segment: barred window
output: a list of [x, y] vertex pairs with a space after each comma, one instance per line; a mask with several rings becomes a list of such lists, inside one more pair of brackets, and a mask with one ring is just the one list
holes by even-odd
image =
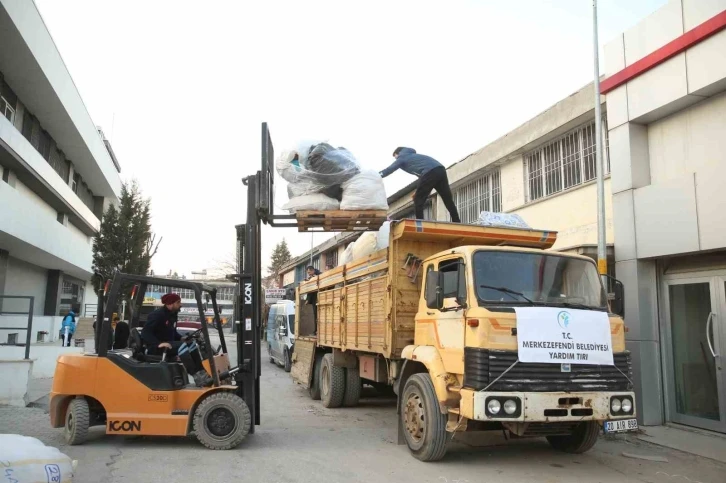
[[479, 218], [480, 213], [483, 211], [502, 212], [501, 193], [501, 178], [500, 171], [497, 169], [465, 185], [454, 190], [452, 194], [460, 216], [462, 223], [468, 224], [476, 222]]
[[[566, 134], [562, 137], [529, 153], [524, 156], [527, 179], [527, 201], [533, 201], [562, 191], [592, 180], [596, 178], [596, 166], [595, 125], [594, 121]], [[604, 166], [606, 174], [610, 172], [609, 146], [606, 121], [603, 117], [603, 136], [605, 161]]]
[[[398, 212], [391, 217], [396, 220], [415, 219], [415, 210], [412, 206], [411, 208]], [[424, 206], [424, 211], [423, 215], [425, 220], [433, 220], [433, 206], [430, 197], [426, 202]]]
[[326, 259], [326, 270], [328, 266], [329, 267], [335, 268], [338, 264], [338, 249], [336, 248], [326, 253], [325, 257]]

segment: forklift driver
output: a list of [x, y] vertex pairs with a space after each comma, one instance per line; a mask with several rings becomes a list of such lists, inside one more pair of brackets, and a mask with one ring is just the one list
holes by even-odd
[[190, 375], [192, 373], [196, 386], [201, 387], [210, 386], [214, 383], [211, 377], [203, 368], [199, 348], [193, 340], [186, 342], [176, 330], [177, 318], [182, 304], [180, 296], [174, 293], [167, 293], [162, 298], [162, 307], [150, 313], [141, 333], [141, 337], [147, 349], [147, 353], [153, 355], [160, 355], [167, 349], [167, 357], [173, 357], [178, 356]]

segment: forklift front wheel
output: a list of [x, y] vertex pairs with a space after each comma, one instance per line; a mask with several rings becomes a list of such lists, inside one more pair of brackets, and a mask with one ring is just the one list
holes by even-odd
[[251, 414], [244, 400], [232, 392], [219, 392], [208, 396], [200, 403], [195, 412], [193, 426], [198, 440], [206, 447], [215, 450], [225, 450], [232, 449], [239, 445], [249, 432], [251, 425]]
[[285, 372], [291, 372], [292, 363], [290, 354], [288, 349], [286, 348], [284, 351], [284, 368]]
[[90, 412], [88, 404], [85, 398], [81, 397], [72, 400], [69, 405], [66, 414], [65, 427], [64, 434], [67, 444], [72, 445], [79, 445], [85, 442], [87, 438], [90, 421]]

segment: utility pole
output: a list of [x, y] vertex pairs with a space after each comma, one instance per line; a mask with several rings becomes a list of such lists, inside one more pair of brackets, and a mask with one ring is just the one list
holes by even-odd
[[599, 50], [598, 31], [597, 8], [597, 0], [593, 0], [593, 38], [594, 60], [594, 83], [595, 105], [596, 170], [597, 182], [598, 237], [598, 268], [604, 287], [607, 287], [607, 276], [606, 227], [604, 181], [603, 148], [602, 143], [602, 126], [601, 101], [599, 73]]

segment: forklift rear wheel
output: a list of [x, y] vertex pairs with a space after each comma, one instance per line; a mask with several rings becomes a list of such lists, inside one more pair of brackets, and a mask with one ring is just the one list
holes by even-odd
[[321, 376], [322, 356], [320, 353], [316, 354], [313, 370], [313, 374], [311, 382], [309, 389], [309, 393], [312, 400], [321, 400], [321, 383], [320, 378]]
[[70, 445], [78, 445], [84, 443], [87, 438], [90, 419], [90, 412], [88, 404], [85, 398], [80, 397], [71, 401], [67, 409], [64, 434], [66, 442]]
[[427, 373], [413, 374], [406, 382], [400, 401], [400, 423], [403, 427], [403, 433], [407, 444], [413, 456], [422, 461], [438, 461], [445, 456], [447, 448], [446, 415], [441, 413], [431, 377]]
[[551, 446], [556, 449], [563, 452], [575, 454], [579, 454], [584, 453], [591, 449], [596, 443], [600, 432], [600, 425], [595, 421], [581, 422], [570, 436], [548, 436], [547, 439]]
[[362, 387], [360, 376], [358, 367], [354, 369], [348, 368], [345, 369], [346, 375], [346, 382], [343, 406], [348, 407], [354, 407], [358, 405], [360, 399]]
[[206, 397], [199, 405], [194, 414], [193, 428], [198, 440], [206, 447], [215, 450], [229, 450], [239, 445], [249, 432], [251, 425], [251, 414], [247, 405], [243, 399], [231, 392], [218, 392]]
[[292, 364], [290, 354], [288, 349], [286, 348], [284, 351], [284, 368], [285, 372], [291, 372], [291, 368]]
[[329, 353], [324, 355], [321, 370], [320, 385], [322, 402], [324, 407], [329, 408], [337, 408], [341, 406], [343, 402], [345, 393], [345, 381], [346, 377], [344, 368], [334, 366], [333, 361], [333, 355]]

